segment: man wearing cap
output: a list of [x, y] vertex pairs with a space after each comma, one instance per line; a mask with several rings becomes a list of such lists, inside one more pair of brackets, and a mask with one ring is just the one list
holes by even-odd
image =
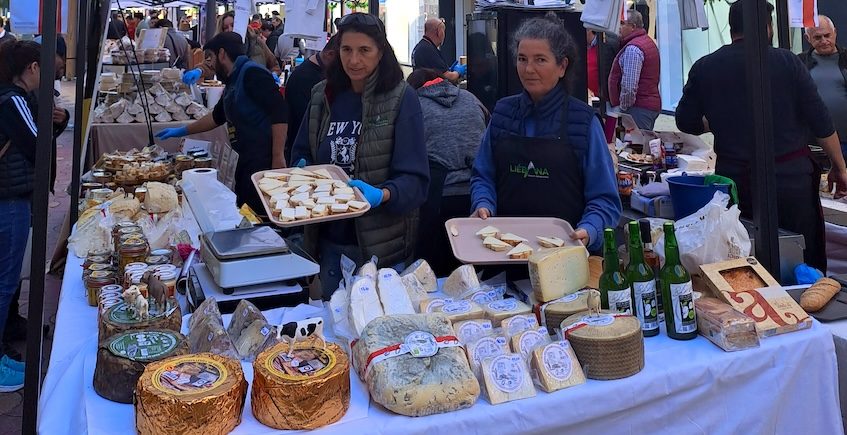
[[[205, 132], [227, 123], [231, 146], [239, 155], [235, 176], [235, 191], [239, 204], [247, 202], [256, 212], [263, 210], [262, 203], [251, 181], [251, 174], [263, 170], [285, 167], [284, 148], [287, 131], [287, 106], [272, 75], [266, 68], [251, 61], [245, 56], [244, 45], [240, 35], [234, 32], [223, 32], [210, 39], [204, 47], [207, 57], [211, 57], [217, 77], [227, 85], [221, 99], [210, 114], [186, 126], [164, 129], [156, 135], [160, 140]], [[196, 69], [185, 73], [183, 80], [190, 84], [199, 80], [200, 70]]]
[[[827, 264], [824, 225], [819, 193], [821, 169], [811, 157], [808, 145], [809, 132], [814, 135], [816, 143], [822, 147], [833, 163], [828, 176], [829, 185], [836, 185], [836, 197], [847, 195], [847, 170], [832, 120], [807, 69], [796, 55], [788, 50], [767, 46], [764, 63], [770, 73], [773, 126], [773, 150], [777, 211], [779, 227], [803, 235], [805, 240], [805, 262], [825, 273]], [[716, 173], [732, 179], [737, 183], [741, 215], [752, 218], [752, 205], [760, 199], [753, 196], [752, 163], [754, 138], [751, 126], [753, 109], [748, 100], [748, 84], [745, 71], [747, 42], [744, 37], [743, 2], [753, 0], [739, 0], [730, 6], [729, 21], [732, 43], [697, 61], [692, 67], [675, 114], [677, 127], [684, 132], [697, 135], [709, 132], [714, 133], [714, 150], [717, 155]], [[767, 25], [769, 40], [774, 35], [770, 20]], [[768, 4], [770, 17], [774, 7]]]

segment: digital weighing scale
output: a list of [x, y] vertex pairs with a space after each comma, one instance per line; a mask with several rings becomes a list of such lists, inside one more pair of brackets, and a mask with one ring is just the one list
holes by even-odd
[[300, 279], [317, 275], [320, 269], [318, 264], [292, 251], [286, 242], [272, 227], [258, 226], [215, 231], [215, 227], [203, 201], [204, 193], [200, 192], [190, 183], [183, 183], [183, 192], [194, 215], [202, 233], [200, 237], [202, 263], [192, 266], [191, 273], [194, 277], [191, 281], [201, 286], [205, 295], [219, 297], [221, 295], [232, 296], [236, 299], [246, 297], [250, 298], [297, 293], [303, 290]]

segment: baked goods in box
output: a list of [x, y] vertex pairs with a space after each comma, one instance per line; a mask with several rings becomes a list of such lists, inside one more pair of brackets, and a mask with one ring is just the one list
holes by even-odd
[[715, 298], [700, 298], [695, 303], [696, 316], [698, 325], [698, 332], [725, 351], [736, 351], [759, 346], [759, 340], [754, 321], [736, 310], [729, 305]]
[[801, 307], [807, 312], [816, 312], [822, 309], [841, 289], [841, 284], [833, 279], [827, 278], [821, 278], [813, 285], [802, 293], [800, 300]]
[[[353, 345], [353, 358], [368, 387], [374, 401], [396, 413], [409, 416], [423, 416], [471, 407], [476, 402], [480, 391], [478, 382], [471, 371], [466, 357], [447, 317], [442, 314], [413, 314], [380, 317], [370, 322], [363, 331], [360, 339]], [[398, 345], [400, 352], [394, 352]]]
[[748, 258], [737, 259], [700, 266], [701, 271], [706, 281], [708, 287], [717, 297], [721, 297], [719, 293], [724, 292], [743, 291], [766, 287], [779, 286], [779, 284], [753, 256]]

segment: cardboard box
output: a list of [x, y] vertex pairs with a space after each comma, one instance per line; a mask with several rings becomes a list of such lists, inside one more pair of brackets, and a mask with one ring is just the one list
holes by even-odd
[[702, 273], [711, 292], [717, 297], [756, 322], [757, 333], [762, 338], [808, 328], [811, 326], [811, 318], [791, 297], [754, 257], [700, 266]]

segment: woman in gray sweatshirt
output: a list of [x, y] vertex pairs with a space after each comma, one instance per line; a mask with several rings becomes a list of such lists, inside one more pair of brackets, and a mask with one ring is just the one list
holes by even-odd
[[426, 259], [439, 277], [448, 274], [460, 264], [449, 255], [450, 247], [444, 229], [444, 221], [454, 217], [466, 217], [470, 209], [470, 185], [471, 169], [487, 124], [488, 112], [475, 96], [469, 92], [461, 89], [441, 77], [437, 71], [426, 69], [417, 69], [406, 80], [417, 92], [424, 120], [424, 132], [431, 177], [427, 202], [421, 207], [421, 229], [442, 229], [434, 232], [433, 237], [420, 237], [418, 241], [418, 256]]

